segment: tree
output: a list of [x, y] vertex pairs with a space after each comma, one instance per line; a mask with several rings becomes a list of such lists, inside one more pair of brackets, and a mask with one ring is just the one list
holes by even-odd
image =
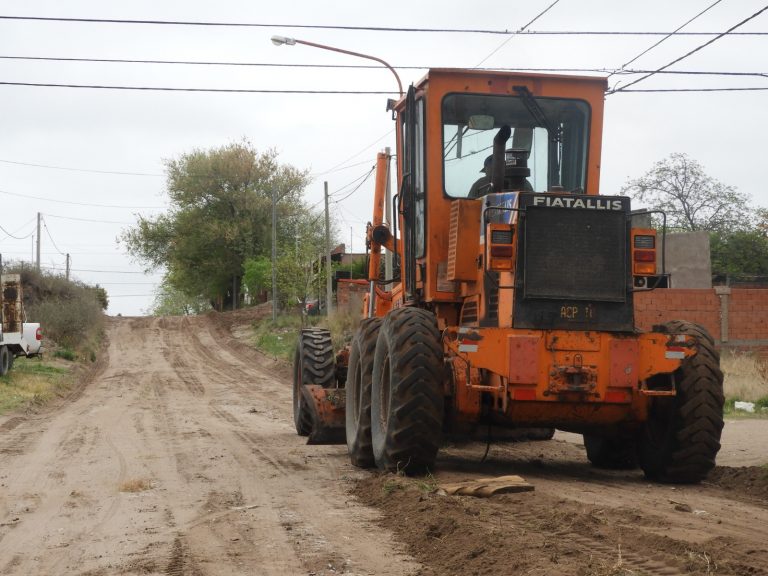
[[244, 266], [243, 285], [246, 290], [250, 293], [252, 297], [256, 297], [264, 291], [271, 289], [271, 276], [272, 268], [270, 259], [260, 255], [259, 257], [247, 259]]
[[668, 227], [674, 230], [685, 231], [707, 231], [723, 233], [749, 229], [751, 221], [751, 213], [748, 195], [707, 175], [700, 164], [683, 153], [673, 153], [667, 158], [656, 163], [653, 168], [642, 177], [628, 181], [621, 192], [632, 197], [648, 208], [660, 210], [666, 213]]
[[151, 311], [152, 314], [158, 316], [165, 316], [172, 315], [176, 316], [187, 315], [196, 315], [211, 309], [209, 302], [202, 296], [190, 297], [170, 284], [166, 277], [161, 283], [156, 293]]
[[712, 269], [712, 273], [716, 275], [733, 276], [743, 276], [768, 275], [768, 237], [759, 230], [751, 230], [747, 231], [736, 231], [729, 234], [710, 233], [710, 245]]
[[[259, 154], [247, 141], [205, 151], [197, 150], [166, 162], [167, 188], [171, 208], [167, 213], [154, 217], [140, 217], [138, 225], [123, 232], [120, 239], [131, 255], [145, 264], [148, 270], [165, 268], [164, 288], [176, 290], [193, 301], [202, 297], [218, 310], [231, 307], [238, 302], [245, 262], [250, 258], [269, 255], [271, 248], [271, 210], [273, 191], [281, 198], [277, 205], [279, 221], [289, 222], [305, 210], [300, 196], [308, 181], [308, 172], [277, 163], [277, 154], [273, 149]], [[283, 226], [280, 241], [285, 242], [290, 226]]]

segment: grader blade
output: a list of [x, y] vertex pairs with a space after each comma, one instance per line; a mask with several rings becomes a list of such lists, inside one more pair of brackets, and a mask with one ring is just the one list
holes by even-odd
[[303, 385], [301, 390], [312, 421], [312, 430], [308, 438], [307, 444], [346, 444], [345, 418], [346, 390], [342, 388], [324, 388], [318, 385]]

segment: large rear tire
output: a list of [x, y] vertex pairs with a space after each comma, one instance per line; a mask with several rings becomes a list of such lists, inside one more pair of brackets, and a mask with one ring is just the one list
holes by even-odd
[[375, 351], [372, 380], [371, 425], [373, 452], [376, 465], [382, 470], [419, 474], [433, 466], [441, 440], [444, 408], [443, 385], [444, 372], [443, 353], [435, 316], [426, 310], [406, 307], [391, 311], [385, 318], [380, 329]]
[[637, 445], [633, 440], [625, 438], [613, 438], [588, 434], [584, 434], [583, 438], [587, 456], [588, 459], [592, 465], [598, 468], [621, 470], [630, 470], [638, 467], [637, 456]]
[[653, 397], [649, 410], [649, 414], [641, 440], [639, 454], [641, 467], [648, 478], [662, 482], [677, 483], [693, 483], [701, 481], [715, 465], [715, 459], [720, 447], [720, 438], [723, 425], [723, 376], [719, 366], [719, 357], [712, 338], [704, 328], [696, 324], [680, 321], [672, 321], [665, 325], [668, 332], [675, 334], [687, 334], [695, 337], [697, 353], [686, 359], [674, 374], [676, 397]]
[[381, 319], [376, 317], [363, 320], [353, 340], [350, 353], [348, 375], [346, 390], [346, 431], [347, 445], [351, 463], [357, 467], [368, 468], [375, 466], [371, 435], [371, 384], [376, 344], [381, 323]]
[[11, 356], [7, 346], [0, 346], [0, 377], [4, 377], [10, 370], [11, 366]]
[[310, 409], [307, 405], [301, 392], [301, 386], [308, 384], [322, 385], [325, 389], [331, 387], [335, 380], [335, 361], [330, 331], [326, 329], [313, 328], [301, 330], [294, 357], [293, 372], [293, 409], [294, 421], [297, 433], [302, 436], [308, 436], [312, 431], [312, 422]]

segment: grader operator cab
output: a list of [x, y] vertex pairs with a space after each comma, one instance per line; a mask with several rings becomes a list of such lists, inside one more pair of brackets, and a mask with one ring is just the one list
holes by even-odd
[[[327, 330], [303, 329], [296, 352], [294, 375], [294, 414], [297, 431], [313, 442], [346, 442], [354, 465], [418, 473], [433, 467], [443, 434], [470, 434], [481, 426], [555, 428], [583, 434], [589, 461], [602, 467], [641, 467], [649, 478], [671, 482], [697, 482], [714, 466], [723, 422], [722, 376], [713, 340], [701, 326], [677, 320], [643, 332], [634, 325], [634, 292], [654, 288], [658, 258], [655, 230], [634, 228], [629, 197], [598, 195], [605, 79], [436, 69], [431, 71], [392, 107], [396, 117], [398, 190], [393, 199], [393, 226], [383, 223], [388, 158], [380, 153], [372, 222], [368, 228], [370, 290], [365, 302], [362, 321], [348, 349], [335, 354]], [[381, 274], [381, 248], [395, 254], [394, 278]]]

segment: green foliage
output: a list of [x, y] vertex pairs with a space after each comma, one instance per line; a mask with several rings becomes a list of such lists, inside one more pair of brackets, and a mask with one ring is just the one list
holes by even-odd
[[156, 293], [151, 311], [153, 315], [162, 316], [172, 316], [191, 315], [203, 313], [211, 308], [209, 302], [199, 295], [191, 296], [186, 294], [172, 285], [165, 276]]
[[69, 370], [47, 364], [38, 358], [32, 359], [21, 357], [15, 360], [13, 368], [6, 376], [0, 379], [0, 413], [30, 405], [40, 405], [44, 403], [69, 385], [71, 379]]
[[76, 355], [74, 351], [70, 349], [65, 347], [66, 348], [61, 348], [54, 351], [53, 355], [54, 357], [63, 359], [68, 361], [72, 361], [76, 360]]
[[97, 284], [94, 288], [94, 294], [103, 311], [107, 311], [109, 304], [108, 293], [105, 289]]
[[167, 186], [171, 209], [165, 214], [151, 218], [141, 218], [136, 226], [124, 231], [120, 239], [130, 254], [145, 264], [148, 269], [166, 268], [166, 285], [191, 298], [207, 300], [217, 309], [227, 309], [238, 296], [246, 260], [271, 254], [271, 216], [273, 192], [277, 198], [279, 244], [286, 244], [291, 240], [296, 216], [306, 211], [301, 201], [301, 192], [308, 182], [308, 173], [277, 162], [277, 154], [273, 149], [259, 154], [249, 142], [241, 142], [206, 151], [197, 150], [166, 162]]
[[628, 181], [621, 191], [647, 207], [664, 211], [667, 217], [667, 225], [670, 229], [680, 231], [708, 231], [726, 233], [749, 229], [752, 212], [749, 206], [749, 197], [735, 188], [720, 182], [707, 175], [700, 164], [683, 153], [673, 153], [669, 157], [658, 162], [644, 176]]
[[26, 315], [30, 322], [40, 322], [45, 339], [50, 339], [63, 346], [76, 350], [90, 346], [99, 338], [103, 325], [103, 307], [106, 293], [103, 288], [90, 286], [81, 282], [71, 281], [62, 276], [37, 271], [19, 264], [11, 264], [6, 269], [7, 273], [21, 273]]
[[758, 229], [745, 231], [735, 231], [727, 234], [714, 232], [710, 234], [710, 245], [712, 268], [712, 274], [735, 276], [756, 275], [768, 275], [768, 237]]
[[271, 290], [271, 277], [272, 271], [271, 262], [269, 258], [262, 256], [254, 258], [250, 258], [245, 261], [243, 279], [243, 286], [248, 290], [251, 295], [256, 296], [266, 290]]
[[281, 314], [274, 323], [271, 319], [266, 319], [254, 324], [254, 342], [257, 348], [268, 354], [287, 361], [292, 361], [301, 326], [301, 317], [297, 315]]

